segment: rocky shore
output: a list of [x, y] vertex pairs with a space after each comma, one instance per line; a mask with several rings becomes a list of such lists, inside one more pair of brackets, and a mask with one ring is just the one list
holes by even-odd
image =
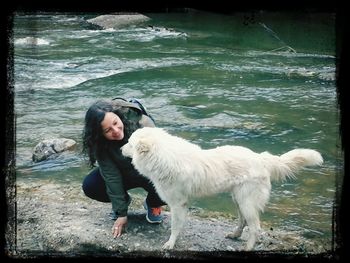
[[160, 248], [170, 235], [170, 213], [166, 206], [164, 223], [157, 225], [148, 224], [145, 218], [145, 211], [142, 207], [144, 196], [140, 194], [132, 194], [132, 202], [129, 210], [127, 231], [120, 238], [114, 239], [111, 233], [113, 222], [108, 216], [111, 211], [111, 204], [91, 200], [84, 195], [79, 184], [62, 185], [49, 180], [32, 182], [21, 179], [16, 182], [16, 200], [17, 204], [15, 233], [10, 233], [7, 237], [13, 237], [11, 249], [8, 253], [11, 258], [30, 258], [53, 257], [57, 258], [104, 257], [137, 258], [192, 258], [190, 259], [221, 257], [239, 258], [246, 255], [250, 256], [268, 257], [297, 255], [302, 257], [323, 256], [328, 256], [327, 252], [331, 248], [323, 244], [318, 244], [306, 239], [299, 233], [282, 231], [271, 227], [266, 222], [262, 222], [262, 230], [254, 251], [249, 253], [242, 251], [247, 233], [245, 231], [241, 239], [234, 240], [225, 238], [225, 234], [232, 230], [237, 222], [233, 216], [214, 212], [210, 213], [194, 208], [190, 209], [187, 223], [173, 251], [164, 251]]

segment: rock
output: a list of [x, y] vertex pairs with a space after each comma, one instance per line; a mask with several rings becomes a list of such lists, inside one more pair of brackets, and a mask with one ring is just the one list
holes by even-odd
[[35, 146], [33, 151], [32, 160], [35, 162], [39, 162], [45, 160], [51, 156], [52, 155], [63, 152], [64, 151], [73, 149], [75, 147], [76, 143], [74, 140], [65, 138], [57, 138], [53, 139], [47, 139], [42, 141]]
[[[226, 234], [234, 229], [239, 219], [227, 219], [207, 211], [203, 211], [209, 218], [204, 218], [200, 215], [194, 215], [190, 209], [188, 219], [173, 251], [162, 251], [162, 246], [170, 235], [171, 214], [165, 206], [164, 214], [165, 218], [162, 224], [149, 224], [145, 218], [145, 211], [142, 206], [146, 194], [133, 194], [133, 198], [128, 211], [128, 227], [121, 237], [114, 239], [111, 232], [114, 221], [107, 217], [112, 208], [110, 203], [97, 202], [85, 196], [82, 191], [79, 183], [60, 184], [54, 183], [49, 179], [32, 181], [22, 177], [16, 181], [17, 196], [16, 201], [16, 215], [17, 221], [16, 230], [7, 234], [14, 239], [8, 245], [8, 254], [20, 259], [24, 258], [46, 256], [65, 257], [94, 256], [126, 258], [148, 257], [157, 258], [202, 259], [208, 256], [212, 258], [216, 256], [230, 257], [238, 255], [233, 253], [241, 253], [244, 248], [247, 236], [246, 228], [241, 238], [233, 239], [224, 238]], [[302, 233], [285, 231], [270, 227], [263, 222], [263, 230], [259, 235], [255, 249], [252, 253], [275, 253], [286, 252], [288, 256], [327, 253], [331, 248], [331, 242], [318, 242], [314, 239], [305, 238]], [[214, 217], [218, 220], [214, 222], [210, 219]], [[65, 199], [59, 199], [62, 195]]]
[[322, 80], [330, 81], [334, 81], [336, 80], [336, 76], [335, 72], [323, 72], [319, 74], [319, 78]]
[[14, 43], [15, 43], [15, 45], [34, 46], [47, 45], [51, 44], [50, 43], [50, 42], [46, 40], [41, 38], [31, 37], [26, 37], [24, 38], [16, 39]]
[[144, 15], [137, 13], [129, 13], [125, 14], [121, 13], [115, 13], [117, 14], [103, 15], [99, 16], [88, 20], [86, 21], [94, 25], [100, 26], [104, 29], [113, 28], [113, 29], [117, 29], [130, 25], [145, 22], [149, 20], [150, 20], [150, 18]]

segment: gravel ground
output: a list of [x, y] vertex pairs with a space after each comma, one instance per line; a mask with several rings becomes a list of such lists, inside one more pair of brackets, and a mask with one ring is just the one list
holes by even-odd
[[133, 199], [129, 209], [127, 232], [123, 234], [120, 238], [114, 239], [111, 233], [113, 222], [108, 216], [111, 211], [111, 204], [91, 200], [84, 195], [80, 185], [64, 185], [55, 183], [49, 180], [45, 181], [29, 182], [22, 179], [16, 182], [16, 196], [17, 206], [15, 231], [10, 231], [7, 235], [9, 251], [6, 253], [12, 258], [37, 258], [46, 257], [65, 258], [88, 257], [157, 258], [192, 258], [190, 259], [221, 257], [239, 258], [245, 255], [262, 257], [279, 256], [293, 256], [309, 257], [316, 256], [329, 257], [330, 245], [318, 244], [306, 239], [299, 232], [290, 232], [274, 229], [265, 222], [262, 222], [262, 230], [253, 252], [249, 253], [242, 251], [247, 234], [246, 230], [240, 239], [234, 240], [225, 238], [225, 235], [233, 229], [237, 222], [232, 216], [219, 213], [209, 213], [192, 207], [189, 212], [189, 217], [184, 230], [180, 235], [173, 251], [165, 251], [160, 248], [170, 235], [170, 220], [171, 214], [166, 206], [165, 217], [163, 224], [149, 224], [145, 219], [145, 211], [142, 207], [144, 196], [140, 194], [132, 194]]

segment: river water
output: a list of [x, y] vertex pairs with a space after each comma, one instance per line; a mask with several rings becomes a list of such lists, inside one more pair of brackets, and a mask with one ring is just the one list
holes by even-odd
[[[341, 180], [343, 164], [340, 148], [336, 84], [335, 15], [325, 13], [275, 13], [257, 12], [223, 15], [201, 12], [145, 14], [152, 19], [146, 23], [119, 29], [99, 29], [85, 21], [99, 14], [63, 13], [15, 13], [13, 26], [15, 97], [14, 110], [16, 117], [16, 177], [36, 181], [46, 178], [58, 183], [81, 182], [90, 169], [80, 153], [83, 122], [85, 112], [91, 103], [98, 99], [115, 97], [138, 98], [152, 114], [158, 126], [207, 148], [230, 144], [246, 146], [257, 152], [268, 151], [274, 154], [281, 154], [297, 147], [317, 149], [325, 159], [324, 166], [304, 169], [298, 174], [297, 179], [273, 184], [270, 202], [261, 217], [262, 221], [274, 227], [292, 231], [299, 231], [304, 237], [323, 242], [329, 249], [332, 244], [337, 188]], [[34, 146], [42, 140], [57, 137], [71, 138], [78, 142], [77, 149], [40, 163], [33, 163], [31, 158]], [[233, 212], [229, 194], [223, 194], [215, 197], [194, 200], [192, 205], [207, 210], [223, 212]]]

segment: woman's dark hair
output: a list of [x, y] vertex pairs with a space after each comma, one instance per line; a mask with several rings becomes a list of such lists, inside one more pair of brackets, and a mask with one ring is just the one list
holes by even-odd
[[[108, 141], [104, 136], [102, 130], [101, 124], [107, 112], [112, 112], [118, 115], [122, 121], [124, 125], [124, 137], [122, 141], [121, 140], [121, 145], [127, 142], [128, 139], [133, 131], [140, 127], [138, 121], [132, 120], [127, 119], [126, 113], [130, 110], [124, 108], [112, 101], [103, 100], [99, 100], [90, 106], [86, 113], [85, 118], [85, 123], [82, 137], [83, 141], [83, 153], [88, 156], [89, 160], [89, 165], [94, 168], [96, 160], [96, 152], [101, 149], [107, 145]], [[141, 119], [141, 113], [139, 113], [140, 117]]]

